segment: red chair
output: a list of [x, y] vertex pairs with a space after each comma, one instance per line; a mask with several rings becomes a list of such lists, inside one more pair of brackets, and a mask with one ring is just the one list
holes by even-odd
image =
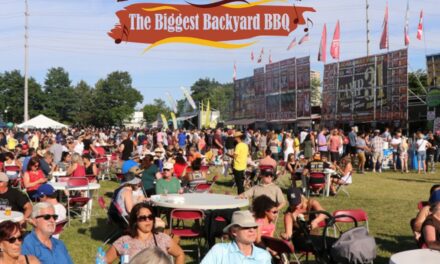
[[203, 165], [200, 167], [200, 171], [203, 173], [204, 173], [208, 174], [209, 172], [209, 166], [207, 165]]
[[[280, 261], [277, 263], [300, 263], [300, 259], [296, 256], [293, 245], [289, 242], [282, 239], [266, 236], [262, 236], [261, 239], [265, 246], [276, 252], [279, 257], [280, 255]], [[289, 262], [290, 256], [292, 253], [295, 259], [295, 262]]]
[[[202, 222], [204, 218], [204, 214], [202, 210], [191, 210], [179, 209], [175, 209], [171, 211], [170, 218], [170, 234], [178, 236], [182, 239], [196, 239], [198, 244], [197, 249], [198, 263], [200, 260], [201, 255], [200, 251], [202, 234], [201, 225], [202, 227]], [[188, 224], [188, 220], [194, 223], [200, 227], [199, 230], [195, 229], [192, 225], [188, 227], [184, 224]], [[182, 224], [181, 226], [173, 226], [174, 220], [176, 220]], [[183, 250], [186, 251], [191, 251], [189, 250]]]
[[108, 161], [109, 163], [109, 161], [107, 157], [99, 157], [95, 159], [95, 163], [97, 166], [99, 170], [98, 176], [101, 176], [101, 180], [103, 180], [107, 177], [110, 181], [111, 179]]
[[68, 222], [68, 220], [62, 220], [64, 221], [57, 222], [56, 225], [55, 230], [53, 234], [54, 235], [58, 235], [63, 231], [65, 226]]
[[86, 177], [90, 184], [91, 183], [96, 183], [97, 181], [97, 176], [93, 175], [87, 175], [86, 174], [85, 179]]
[[213, 186], [218, 179], [220, 177], [217, 175], [213, 177], [213, 178], [210, 182], [202, 183], [197, 184], [194, 188], [190, 190], [190, 192], [201, 193], [211, 192]]
[[[67, 202], [67, 214], [69, 223], [70, 225], [70, 213], [75, 213], [79, 216], [79, 213], [75, 211], [79, 210], [85, 214], [87, 220], [89, 212], [86, 207], [91, 198], [86, 196], [82, 196], [82, 192], [74, 189], [82, 188], [88, 196], [89, 190], [89, 182], [87, 178], [83, 177], [69, 177], [67, 184], [67, 195], [68, 193]], [[71, 191], [77, 193], [71, 196]]]
[[98, 199], [98, 203], [101, 209], [103, 209], [106, 213], [107, 211], [107, 209], [104, 197], [103, 196], [99, 196]]
[[325, 181], [326, 177], [324, 173], [312, 173], [314, 172], [310, 173], [309, 182], [307, 193], [308, 198], [310, 195], [310, 191], [316, 192], [317, 191], [324, 190], [325, 186]]
[[124, 175], [121, 173], [117, 173], [115, 174], [118, 181], [118, 182], [122, 182], [124, 179]]
[[335, 224], [336, 228], [335, 229], [335, 234], [337, 228], [339, 232], [340, 231], [341, 231], [340, 227], [336, 224], [339, 223], [354, 223], [353, 219], [351, 217], [353, 217], [358, 223], [360, 222], [364, 222], [367, 229], [367, 231], [369, 231], [368, 218], [367, 214], [364, 210], [360, 209], [350, 209], [346, 210], [337, 210], [333, 212], [333, 216], [335, 217]]

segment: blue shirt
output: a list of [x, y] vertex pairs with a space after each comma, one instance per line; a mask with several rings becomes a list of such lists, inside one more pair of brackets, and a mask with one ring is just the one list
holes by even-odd
[[186, 142], [186, 137], [185, 133], [179, 133], [178, 136], [178, 142], [180, 147], [181, 147], [185, 146]]
[[21, 252], [24, 255], [32, 255], [36, 257], [43, 264], [74, 264], [65, 246], [61, 240], [56, 239], [52, 237], [50, 238], [52, 245], [52, 249], [50, 249], [42, 243], [39, 240], [34, 230], [28, 235], [26, 236], [24, 240], [22, 245]]
[[202, 260], [201, 264], [230, 264], [234, 263], [247, 264], [271, 264], [272, 259], [269, 253], [265, 250], [252, 245], [252, 254], [249, 256], [245, 256], [239, 249], [235, 242], [231, 242], [229, 243], [224, 243], [216, 244], [207, 254]]

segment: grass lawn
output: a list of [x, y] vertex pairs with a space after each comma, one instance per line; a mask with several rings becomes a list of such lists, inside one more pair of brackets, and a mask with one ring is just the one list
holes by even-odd
[[[342, 192], [336, 197], [317, 198], [326, 210], [331, 212], [338, 209], [348, 209], [361, 208], [368, 212], [370, 232], [375, 238], [378, 246], [378, 256], [375, 263], [388, 263], [388, 259], [393, 253], [416, 248], [408, 222], [417, 214], [417, 203], [421, 200], [427, 200], [430, 187], [436, 183], [440, 183], [440, 173], [420, 175], [414, 173], [404, 174], [392, 172], [385, 172], [381, 174], [368, 173], [363, 175], [354, 173], [353, 184], [347, 188], [350, 193], [350, 198]], [[65, 243], [75, 263], [82, 264], [93, 263], [97, 248], [101, 246], [106, 237], [113, 232], [115, 227], [108, 224], [105, 211], [100, 208], [95, 199], [94, 204], [92, 222], [83, 224], [77, 218], [61, 233], [61, 238]], [[98, 195], [104, 196], [108, 205], [113, 190], [117, 187], [118, 183], [111, 181], [103, 181]], [[235, 194], [237, 190], [230, 187], [231, 177], [225, 178], [221, 175], [219, 182], [215, 185], [214, 192], [221, 193], [228, 191]], [[286, 188], [289, 182], [287, 174], [278, 180], [280, 186]], [[277, 234], [284, 232], [281, 214], [277, 226]], [[187, 263], [196, 263], [195, 255], [187, 253]], [[197, 243], [190, 241], [183, 241], [183, 246]]]

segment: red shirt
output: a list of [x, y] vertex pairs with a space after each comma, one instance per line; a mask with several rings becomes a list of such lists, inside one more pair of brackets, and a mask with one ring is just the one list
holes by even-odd
[[[31, 183], [35, 182], [40, 179], [45, 178], [44, 173], [40, 169], [36, 171], [27, 171], [27, 172], [29, 176], [29, 182]], [[28, 192], [30, 191], [34, 191], [38, 189], [41, 185], [42, 184], [38, 184], [31, 187], [26, 188]]]
[[174, 173], [177, 178], [180, 178], [182, 175], [184, 171], [187, 166], [188, 165], [184, 164], [175, 163], [174, 166]]

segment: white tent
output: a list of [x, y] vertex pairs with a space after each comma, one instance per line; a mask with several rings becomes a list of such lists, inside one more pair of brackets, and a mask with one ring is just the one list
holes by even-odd
[[64, 128], [68, 126], [53, 120], [41, 114], [21, 124], [17, 125], [17, 127], [22, 128]]

